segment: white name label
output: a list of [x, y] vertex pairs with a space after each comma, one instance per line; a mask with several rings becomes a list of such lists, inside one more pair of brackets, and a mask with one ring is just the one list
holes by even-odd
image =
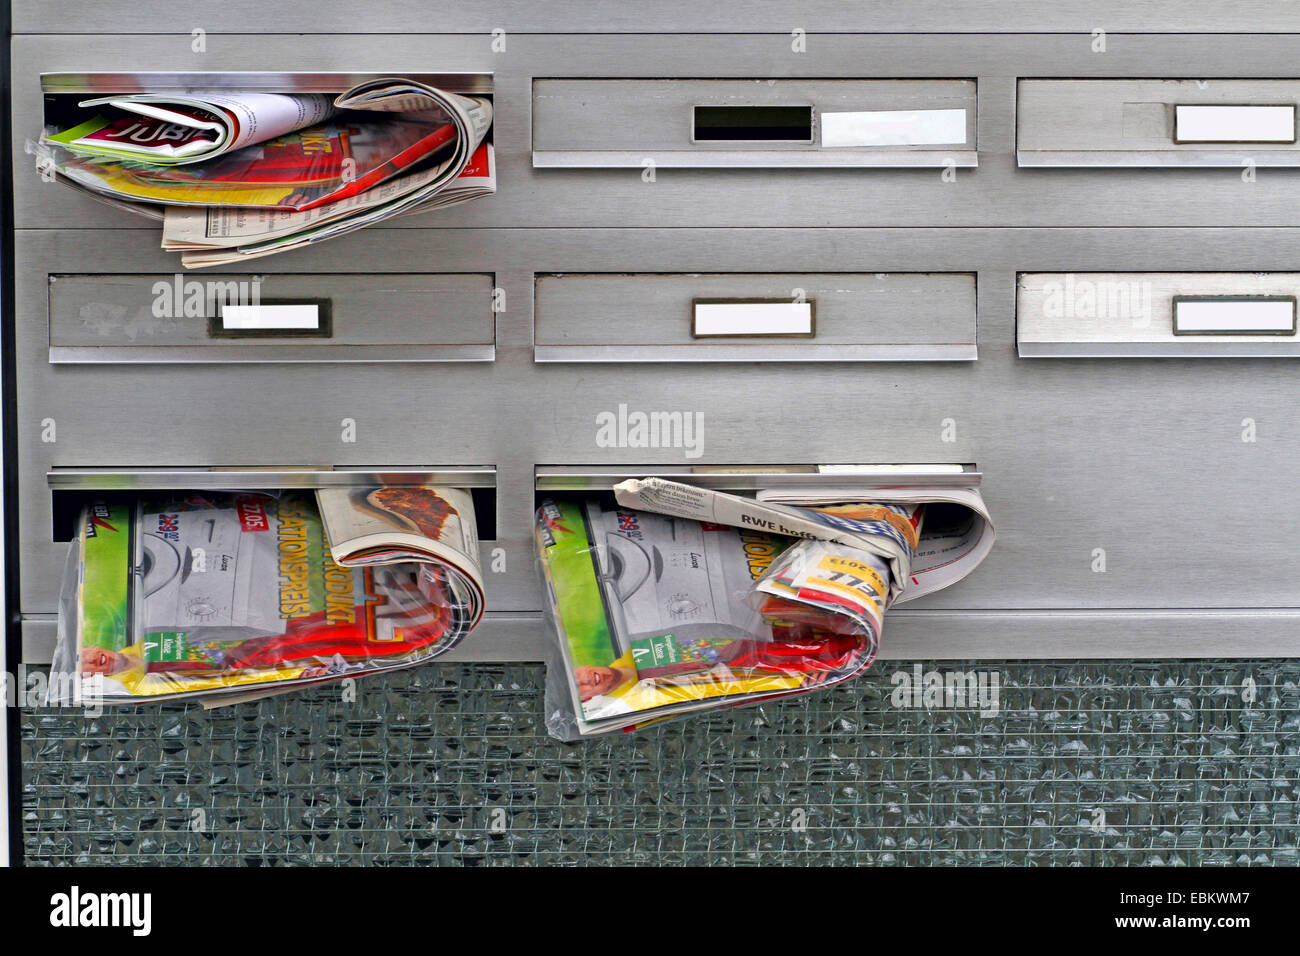
[[221, 314], [223, 330], [296, 330], [320, 328], [319, 307], [313, 304], [261, 304], [257, 305], [224, 305]]
[[1295, 107], [1291, 105], [1254, 106], [1179, 105], [1175, 109], [1175, 138], [1178, 142], [1223, 143], [1292, 143], [1296, 140]]
[[1296, 325], [1295, 304], [1294, 300], [1242, 300], [1236, 301], [1181, 299], [1174, 302], [1173, 326], [1176, 334], [1277, 334], [1294, 333]]
[[694, 335], [701, 337], [716, 336], [811, 335], [813, 331], [812, 302], [728, 302], [724, 303], [696, 303], [694, 309]]
[[824, 464], [818, 466], [819, 473], [834, 475], [863, 475], [867, 476], [878, 475], [929, 474], [947, 475], [964, 473], [965, 467], [960, 464]]
[[860, 147], [938, 145], [964, 145], [966, 141], [966, 109], [940, 109], [936, 110], [909, 110], [842, 112], [821, 112], [821, 141], [823, 147]]

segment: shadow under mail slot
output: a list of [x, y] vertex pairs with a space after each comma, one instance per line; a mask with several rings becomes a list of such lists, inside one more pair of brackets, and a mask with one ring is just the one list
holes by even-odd
[[279, 492], [145, 492], [92, 501], [82, 512], [79, 531], [70, 548], [60, 600], [58, 642], [48, 691], [50, 703], [94, 705], [194, 697], [207, 707], [253, 699], [311, 683], [357, 677], [425, 663], [458, 645], [481, 621], [485, 602], [472, 497], [462, 489], [413, 484], [322, 488]]
[[636, 727], [700, 710], [755, 703], [831, 686], [860, 674], [876, 658], [887, 608], [946, 587], [969, 574], [993, 548], [994, 527], [978, 490], [970, 487], [914, 486], [764, 490], [751, 499], [655, 477], [614, 485], [615, 506], [599, 499], [544, 502], [538, 516], [538, 543], [555, 634], [548, 651], [546, 723], [552, 735], [564, 740]]
[[111, 203], [163, 221], [162, 249], [181, 252], [185, 268], [228, 265], [308, 245], [401, 215], [456, 204], [496, 192], [495, 158], [488, 134], [494, 117], [491, 100], [449, 92], [406, 78], [369, 79], [336, 97], [308, 92], [206, 91], [120, 94], [84, 99], [44, 130], [39, 144], [28, 143], [42, 170]]

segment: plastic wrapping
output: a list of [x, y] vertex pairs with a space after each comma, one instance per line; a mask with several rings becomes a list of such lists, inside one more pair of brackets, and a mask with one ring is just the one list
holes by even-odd
[[79, 532], [72, 545], [60, 603], [58, 644], [50, 684], [50, 703], [117, 703], [238, 692], [364, 675], [422, 663], [454, 647], [474, 624], [474, 601], [468, 582], [451, 567], [430, 563], [358, 568], [340, 566], [332, 559], [313, 494], [205, 493], [166, 494], [92, 504], [83, 512]]
[[[562, 740], [635, 727], [704, 709], [754, 703], [830, 685], [857, 674], [871, 662], [878, 647], [882, 606], [872, 610], [837, 600], [827, 577], [807, 573], [822, 564], [821, 542], [799, 542], [765, 533], [615, 507], [599, 499], [544, 502], [537, 515], [537, 541], [553, 625], [545, 709], [548, 731]], [[879, 595], [889, 593], [888, 566], [873, 554], [844, 555], [839, 547], [835, 559], [846, 563], [836, 573], [874, 574]]]

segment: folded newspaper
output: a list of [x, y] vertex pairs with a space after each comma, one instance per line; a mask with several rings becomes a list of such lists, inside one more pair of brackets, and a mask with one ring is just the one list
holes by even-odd
[[[621, 505], [695, 520], [756, 529], [797, 538], [808, 538], [870, 550], [889, 561], [892, 577], [888, 604], [913, 600], [956, 583], [970, 573], [987, 555], [995, 543], [995, 527], [979, 492], [975, 488], [903, 485], [871, 488], [822, 488], [811, 494], [805, 489], [766, 489], [749, 498], [657, 478], [624, 481], [613, 489]], [[889, 513], [926, 504], [926, 524], [909, 555], [904, 527]]]
[[315, 494], [333, 560], [342, 567], [365, 567], [409, 563], [429, 563], [445, 569], [454, 580], [453, 590], [461, 596], [474, 627], [480, 622], [485, 604], [475, 513], [470, 495], [465, 490], [425, 484], [320, 489]]
[[[205, 207], [167, 206], [163, 213], [162, 248], [183, 253], [182, 262], [188, 269], [228, 265], [281, 251], [280, 247], [328, 238], [334, 229], [349, 231], [399, 215], [422, 212], [467, 201], [496, 192], [495, 154], [492, 143], [480, 143], [470, 163], [455, 179], [427, 197], [420, 198], [420, 187], [437, 181], [443, 173], [442, 164], [381, 183], [360, 194], [302, 211], [277, 208]], [[402, 198], [410, 197], [400, 208], [394, 205]]]
[[[280, 494], [195, 492], [151, 495], [96, 502], [83, 512], [79, 534], [70, 549], [59, 613], [59, 636], [49, 690], [50, 703], [130, 703], [190, 696], [210, 701], [255, 690], [280, 689], [386, 671], [425, 662], [456, 646], [476, 624], [483, 609], [476, 554], [446, 552], [454, 560], [348, 567], [334, 561], [314, 496], [291, 491]], [[473, 527], [472, 506], [460, 511], [460, 518]], [[450, 535], [440, 541], [450, 549], [455, 542]]]
[[[496, 184], [494, 151], [486, 138], [492, 123], [492, 103], [486, 98], [457, 95], [404, 78], [381, 78], [361, 84], [331, 100], [318, 94], [235, 94], [200, 92], [109, 97], [81, 102], [93, 115], [65, 129], [47, 129], [39, 144], [29, 144], [43, 167], [112, 204], [164, 220], [163, 248], [180, 251], [186, 268], [226, 265], [309, 245], [403, 214], [426, 211], [492, 194]], [[106, 107], [127, 114], [116, 119], [101, 113]]]
[[829, 686], [859, 674], [875, 659], [886, 611], [893, 603], [940, 588], [970, 572], [992, 547], [993, 528], [978, 492], [968, 489], [902, 488], [833, 491], [810, 498], [804, 492], [772, 490], [751, 499], [658, 479], [618, 484], [615, 508], [598, 499], [545, 502], [538, 514], [537, 535], [556, 638], [549, 649], [546, 722], [552, 735], [565, 740], [636, 727], [699, 710], [755, 703]]

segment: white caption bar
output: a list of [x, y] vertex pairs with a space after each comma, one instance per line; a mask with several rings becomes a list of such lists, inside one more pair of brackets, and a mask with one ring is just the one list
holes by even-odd
[[1179, 105], [1175, 107], [1175, 140], [1179, 142], [1224, 143], [1292, 143], [1296, 140], [1295, 109], [1294, 105], [1248, 106]]
[[1233, 301], [1183, 299], [1174, 301], [1173, 327], [1176, 334], [1267, 334], [1294, 333], [1296, 325], [1295, 302], [1291, 300], [1243, 300]]
[[813, 331], [812, 303], [808, 302], [729, 302], [725, 303], [694, 303], [694, 335], [701, 337], [713, 336], [810, 335]]
[[821, 141], [823, 147], [860, 147], [938, 145], [964, 145], [966, 141], [966, 109], [940, 109], [936, 110], [862, 111], [858, 112], [821, 112]]
[[295, 330], [320, 328], [319, 307], [314, 304], [280, 304], [272, 305], [261, 304], [257, 305], [224, 305], [221, 314], [223, 330]]

